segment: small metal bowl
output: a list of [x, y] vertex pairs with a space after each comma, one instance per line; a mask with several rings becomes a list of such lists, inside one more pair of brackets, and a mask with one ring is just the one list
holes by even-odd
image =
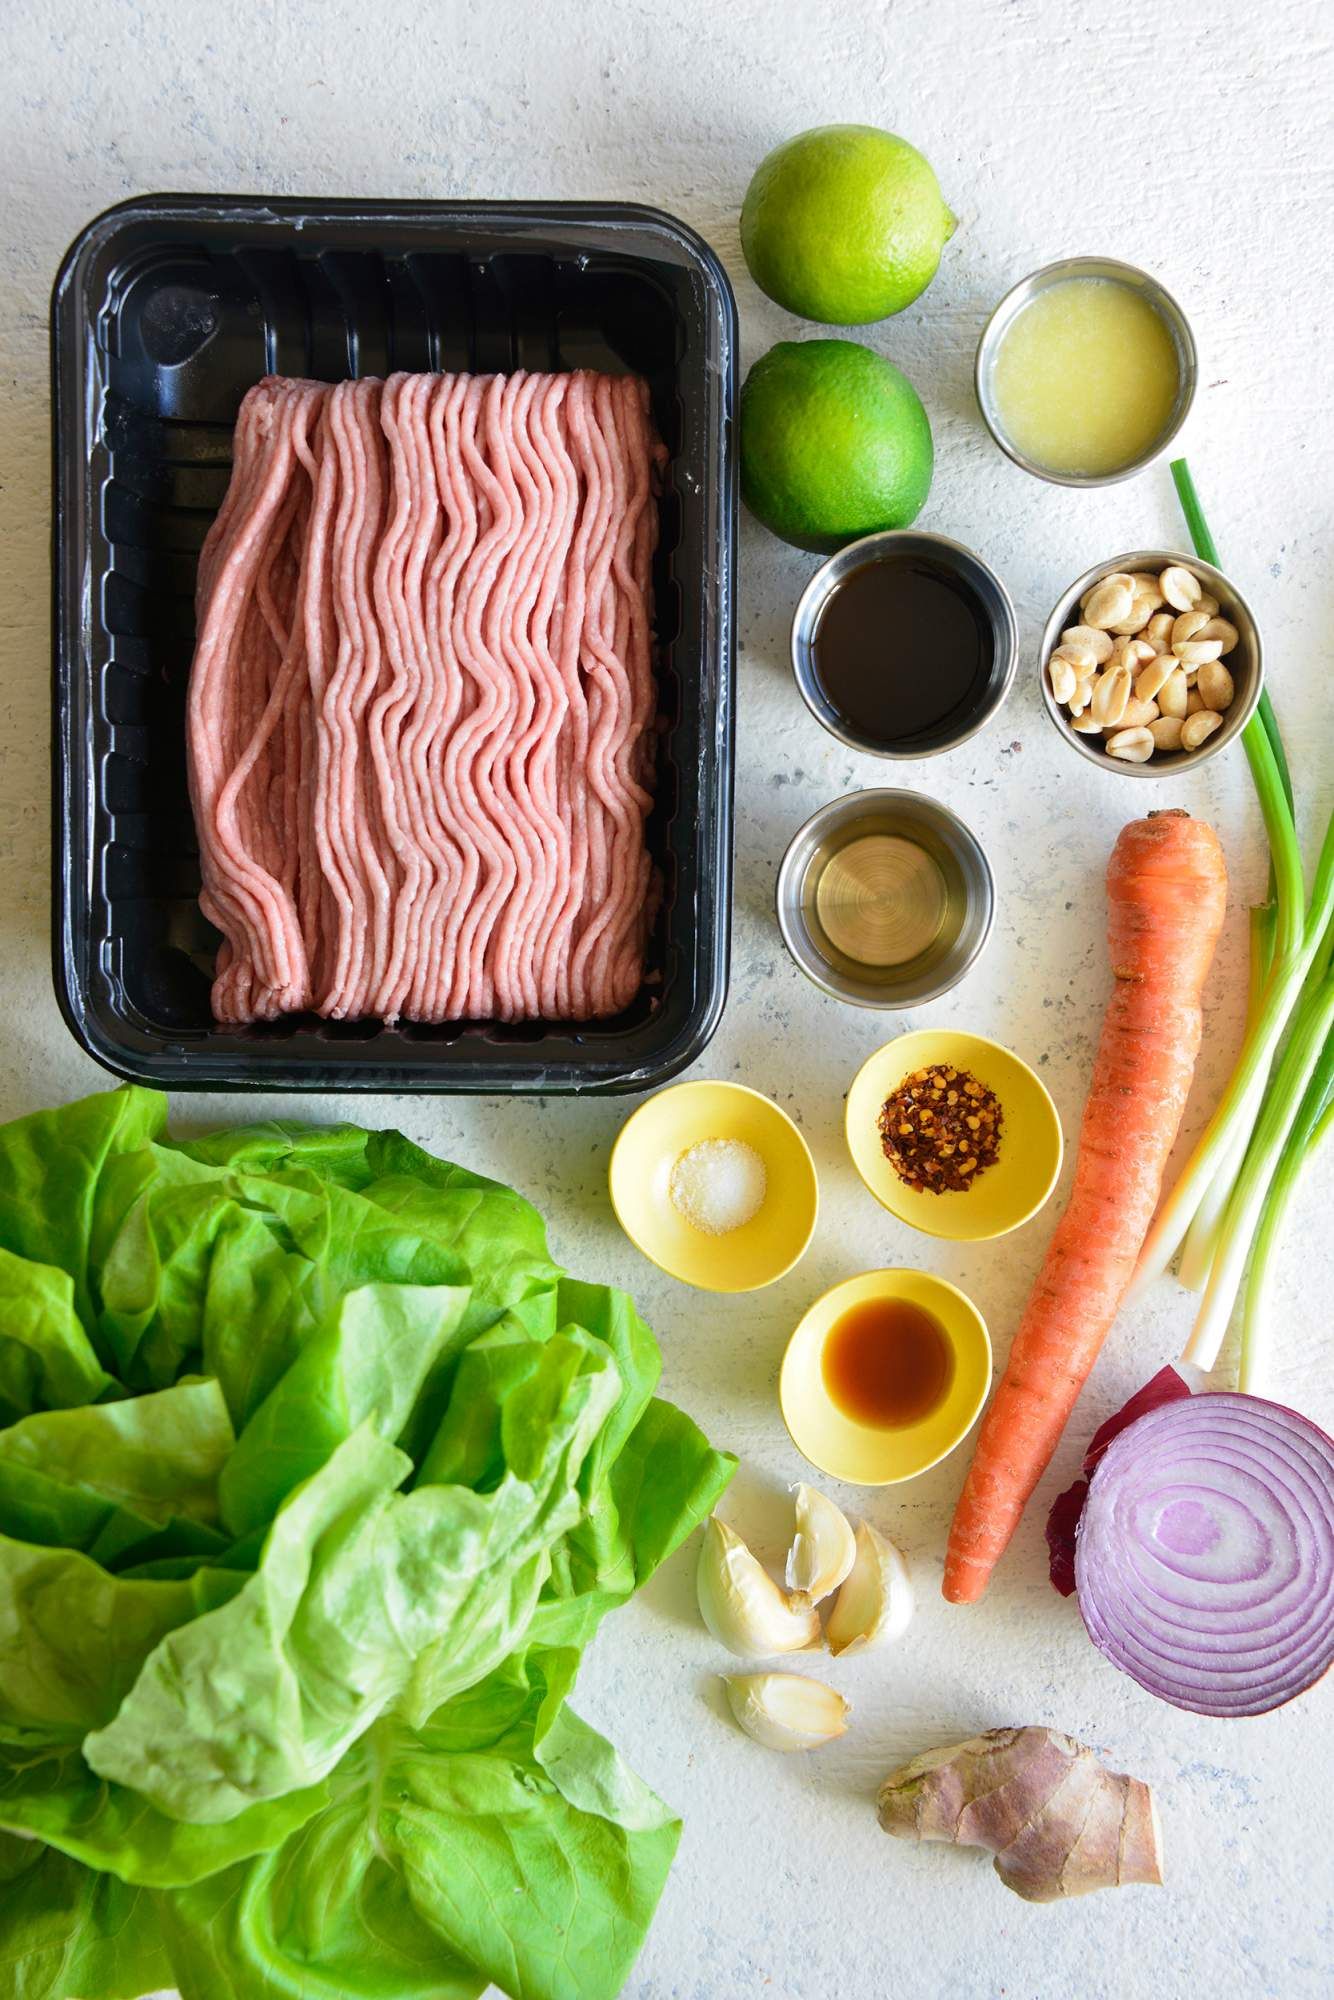
[[[1210, 760], [1238, 737], [1255, 712], [1264, 684], [1261, 636], [1250, 606], [1235, 585], [1217, 569], [1194, 554], [1160, 549], [1134, 551], [1094, 566], [1077, 579], [1061, 597], [1044, 628], [1038, 666], [1039, 680], [1047, 712], [1063, 739], [1089, 761], [1114, 774], [1149, 779], [1174, 778]], [[1219, 602], [1219, 614], [1236, 626], [1239, 643], [1224, 663], [1232, 674], [1235, 690], [1233, 703], [1223, 714], [1221, 727], [1193, 751], [1159, 752], [1142, 765], [1126, 762], [1107, 755], [1102, 739], [1077, 733], [1051, 691], [1046, 665], [1065, 628], [1079, 622], [1079, 599], [1102, 577], [1118, 571], [1159, 573], [1171, 564], [1189, 568]]]
[[[1014, 463], [1044, 481], [1070, 487], [1094, 487], [1112, 484], [1133, 476], [1158, 457], [1180, 430], [1194, 399], [1198, 376], [1197, 352], [1190, 325], [1177, 301], [1158, 280], [1135, 266], [1105, 258], [1071, 258], [1052, 263], [1026, 277], [1003, 297], [988, 321], [979, 342], [975, 365], [975, 389], [980, 412], [995, 442]], [[1030, 458], [1008, 437], [997, 410], [994, 393], [995, 364], [1004, 336], [1020, 311], [1043, 289], [1070, 279], [1109, 279], [1139, 291], [1163, 321], [1172, 339], [1178, 362], [1178, 389], [1168, 420], [1160, 436], [1146, 452], [1116, 471], [1098, 474], [1061, 473]]]
[[[810, 579], [796, 607], [791, 628], [791, 657], [798, 688], [809, 709], [828, 731], [852, 749], [895, 760], [915, 760], [951, 749], [976, 733], [998, 710], [1012, 685], [1017, 661], [1017, 626], [1013, 606], [1004, 584], [983, 560], [961, 544], [938, 534], [913, 529], [877, 532], [849, 544], [827, 559]], [[984, 692], [961, 725], [935, 738], [919, 736], [895, 744], [864, 735], [835, 708], [822, 687], [816, 670], [815, 639], [821, 615], [831, 595], [854, 572], [887, 556], [918, 556], [951, 571], [975, 597], [990, 625], [993, 643], [992, 670]]]
[[[831, 997], [871, 1009], [888, 1010], [913, 1007], [936, 998], [957, 984], [981, 953], [991, 929], [995, 904], [994, 880], [984, 849], [969, 828], [951, 811], [924, 795], [904, 790], [874, 789], [851, 793], [822, 806], [794, 835], [780, 864], [776, 892], [777, 919], [788, 952], [809, 979]], [[842, 850], [867, 835], [894, 835], [926, 850], [942, 873], [944, 911], [940, 928], [930, 943], [909, 960], [873, 967], [842, 952], [823, 930], [816, 907], [820, 876]]]

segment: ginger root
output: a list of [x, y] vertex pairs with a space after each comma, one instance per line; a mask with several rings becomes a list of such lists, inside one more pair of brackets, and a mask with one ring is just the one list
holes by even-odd
[[1048, 1902], [1126, 1883], [1162, 1884], [1160, 1833], [1153, 1797], [1145, 1783], [1107, 1770], [1085, 1744], [1045, 1727], [995, 1729], [960, 1744], [924, 1753], [885, 1778], [877, 1798], [880, 1825], [894, 1836], [976, 1846], [993, 1852], [996, 1872], [1007, 1887], [1031, 1902]]

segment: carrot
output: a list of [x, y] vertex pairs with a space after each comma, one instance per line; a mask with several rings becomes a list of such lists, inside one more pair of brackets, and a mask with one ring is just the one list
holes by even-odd
[[951, 1527], [942, 1588], [946, 1598], [959, 1604], [979, 1599], [1054, 1451], [1130, 1281], [1159, 1196], [1162, 1179], [1184, 1109], [1202, 1034], [1201, 993], [1222, 923], [1227, 875], [1219, 842], [1210, 825], [1173, 810], [1130, 823], [1119, 835], [1108, 866], [1109, 940], [1116, 983], [1108, 1005], [1080, 1135], [1073, 1189], [1018, 1328], [1005, 1372], [983, 1424]]

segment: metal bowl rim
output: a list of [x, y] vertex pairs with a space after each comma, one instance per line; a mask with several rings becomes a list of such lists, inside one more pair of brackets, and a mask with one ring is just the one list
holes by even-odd
[[[1143, 471], [1171, 445], [1191, 412], [1198, 386], [1198, 352], [1191, 323], [1174, 294], [1154, 274], [1123, 260], [1107, 257], [1083, 256], [1056, 260], [1035, 270], [1010, 287], [990, 313], [979, 340], [974, 361], [974, 395], [987, 430], [998, 447], [1018, 468], [1049, 483], [1076, 489], [1088, 489], [1117, 484]], [[983, 390], [984, 365], [1010, 319], [1021, 309], [1017, 295], [1046, 289], [1057, 282], [1089, 272], [1096, 265], [1096, 275], [1119, 274], [1120, 278], [1138, 281], [1135, 288], [1145, 290], [1156, 308], [1160, 300], [1181, 339], [1184, 351], [1178, 414], [1147, 451], [1121, 469], [1100, 475], [1063, 474], [1045, 467], [1025, 455], [1005, 436], [991, 400]]]
[[[1261, 629], [1248, 599], [1217, 566], [1192, 553], [1158, 550], [1137, 550], [1090, 567], [1061, 595], [1043, 629], [1038, 666], [1039, 683], [1046, 712], [1063, 740], [1099, 769], [1141, 779], [1165, 779], [1193, 770], [1232, 744], [1253, 716], [1263, 690], [1265, 674]], [[1243, 611], [1253, 636], [1254, 666], [1251, 690], [1244, 701], [1236, 701], [1225, 714], [1223, 726], [1195, 750], [1134, 764], [1102, 755], [1068, 725], [1050, 689], [1045, 668], [1056, 637], [1063, 628], [1070, 608], [1099, 577], [1120, 569], [1166, 567], [1172, 564], [1188, 567], [1216, 585]], [[1225, 615], [1220, 594], [1220, 615]]]
[[[792, 961], [809, 981], [831, 998], [874, 1012], [900, 1012], [934, 1001], [957, 985], [979, 959], [992, 933], [996, 911], [996, 879], [982, 841], [956, 812], [925, 794], [901, 788], [876, 787], [842, 794], [814, 811], [792, 835], [784, 851], [775, 884], [775, 912], [779, 930]], [[825, 976], [815, 969], [818, 956], [810, 945], [810, 960], [798, 944], [783, 892], [791, 889], [798, 851], [818, 823], [856, 801], [873, 809], [878, 802], [910, 802], [915, 809], [924, 805], [975, 853], [984, 885], [981, 931], [969, 952], [941, 983], [905, 999], [872, 1000], [853, 993], [836, 983], [835, 975]]]
[[[808, 709], [824, 729], [851, 750], [895, 762], [917, 762], [946, 753], [972, 738], [998, 715], [1014, 684], [1018, 662], [1018, 622], [1012, 599], [1002, 578], [976, 551], [957, 540], [934, 531], [910, 528], [875, 531], [847, 544], [824, 559], [803, 588], [793, 613], [789, 636], [789, 656], [797, 688]], [[924, 542], [964, 558], [985, 573], [998, 595], [1002, 635], [1008, 650], [1008, 662], [989, 706], [969, 727], [932, 749], [892, 749], [848, 734], [815, 706], [798, 655], [799, 635], [808, 623], [813, 637], [819, 608], [837, 585], [829, 582], [829, 572], [855, 552], [882, 548], [910, 540]], [[861, 562], [846, 564], [848, 574], [863, 566]]]

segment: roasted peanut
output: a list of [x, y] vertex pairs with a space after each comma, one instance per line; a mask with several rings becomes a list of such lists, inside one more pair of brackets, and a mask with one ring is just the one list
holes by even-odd
[[1124, 635], [1137, 633], [1144, 629], [1153, 613], [1154, 607], [1154, 600], [1143, 594], [1137, 593], [1133, 598], [1129, 609], [1125, 616], [1113, 623], [1110, 629], [1116, 633]]
[[1072, 668], [1092, 670], [1097, 664], [1097, 656], [1092, 646], [1081, 640], [1063, 640], [1052, 655], [1053, 660], [1061, 660], [1069, 663]]
[[1182, 720], [1175, 716], [1162, 715], [1148, 725], [1156, 750], [1161, 751], [1174, 751], [1180, 748], [1183, 725]]
[[1112, 640], [1107, 632], [1091, 626], [1081, 624], [1066, 629], [1062, 634], [1062, 646], [1075, 642], [1084, 644], [1092, 650], [1095, 664], [1101, 665], [1109, 658], [1112, 650]]
[[1146, 643], [1131, 635], [1122, 635], [1116, 637], [1107, 667], [1123, 666], [1128, 667], [1132, 673], [1136, 672], [1142, 660], [1152, 657], [1152, 650]]
[[1198, 604], [1203, 594], [1203, 587], [1194, 573], [1182, 566], [1173, 565], [1164, 570], [1158, 580], [1164, 601], [1178, 611], [1186, 611]]
[[1206, 708], [1186, 718], [1182, 726], [1181, 747], [1188, 751], [1197, 748], [1222, 725], [1222, 718], [1216, 713]]
[[1193, 639], [1182, 642], [1174, 642], [1172, 652], [1185, 667], [1197, 669], [1208, 662], [1219, 660], [1221, 654], [1221, 642], [1217, 639], [1205, 641]]
[[1177, 615], [1173, 622], [1171, 637], [1171, 644], [1181, 643], [1193, 639], [1210, 621], [1203, 612], [1193, 609]]
[[1196, 608], [1203, 611], [1211, 618], [1218, 616], [1220, 608], [1218, 600], [1208, 593], [1203, 593], [1199, 599]]
[[1224, 657], [1235, 649], [1239, 641], [1238, 629], [1228, 619], [1221, 617], [1210, 617], [1207, 622], [1192, 635], [1197, 639], [1208, 640], [1217, 639], [1222, 642], [1222, 652]]
[[1188, 712], [1189, 691], [1184, 671], [1176, 666], [1156, 695], [1161, 713], [1164, 717], [1183, 719]]
[[1129, 669], [1125, 667], [1110, 667], [1094, 684], [1091, 702], [1091, 712], [1101, 726], [1118, 723], [1130, 698], [1132, 684]]
[[1173, 656], [1169, 652], [1156, 655], [1143, 666], [1135, 681], [1135, 697], [1141, 700], [1156, 700], [1160, 692], [1178, 669]]
[[1201, 712], [1207, 712], [1202, 698], [1199, 693], [1197, 688], [1191, 687], [1187, 693], [1186, 715], [1187, 719]]
[[1235, 692], [1233, 677], [1228, 668], [1220, 660], [1205, 663], [1200, 667], [1197, 678], [1197, 687], [1206, 709], [1220, 713], [1231, 707]]
[[1059, 654], [1054, 654], [1049, 663], [1049, 673], [1051, 689], [1054, 699], [1062, 705], [1068, 704], [1077, 687], [1077, 677], [1073, 664]]
[[1151, 617], [1142, 635], [1146, 641], [1154, 646], [1156, 651], [1166, 651], [1170, 645], [1174, 619], [1171, 611], [1159, 611]]
[[1071, 727], [1078, 733], [1092, 735], [1102, 735], [1102, 728], [1088, 711], [1082, 711], [1077, 715], [1072, 714]]
[[1106, 748], [1110, 755], [1124, 761], [1139, 763], [1147, 762], [1153, 755], [1155, 746], [1153, 738], [1148, 727], [1133, 727], [1120, 730], [1107, 739]]
[[1135, 594], [1135, 588], [1131, 578], [1123, 573], [1112, 573], [1093, 588], [1084, 606], [1085, 622], [1096, 628], [1108, 630], [1125, 620], [1131, 609]]

